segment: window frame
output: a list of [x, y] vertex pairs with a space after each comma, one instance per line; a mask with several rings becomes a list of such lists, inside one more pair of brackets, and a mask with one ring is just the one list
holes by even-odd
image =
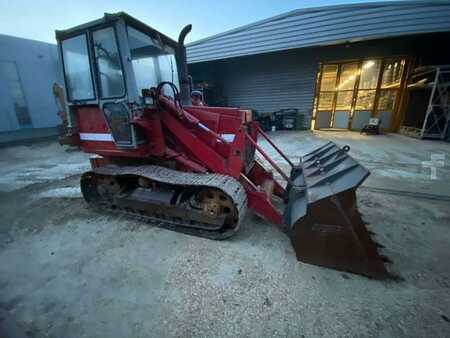
[[[113, 101], [107, 101], [102, 104], [101, 110], [104, 117], [107, 125], [115, 144], [120, 147], [127, 147], [134, 146], [135, 144], [135, 131], [131, 122], [131, 117], [128, 108], [124, 102], [119, 102], [117, 103]], [[113, 105], [116, 104], [122, 105], [126, 108], [128, 115], [128, 127], [130, 134], [130, 141], [125, 141], [121, 140], [121, 141], [116, 140], [115, 136], [115, 132], [111, 125], [111, 121], [108, 117], [105, 111], [105, 106], [109, 105]]]
[[[163, 47], [170, 48], [173, 52], [166, 54], [174, 57], [174, 62], [173, 66], [174, 66], [173, 70], [176, 75], [176, 82], [173, 82], [179, 90], [181, 85], [180, 83], [178, 63], [177, 56], [177, 48], [166, 41], [157, 36], [156, 37], [141, 28], [130, 23], [126, 22], [125, 25], [125, 32], [128, 42], [128, 47], [131, 52], [129, 44], [130, 39], [129, 38], [129, 30], [130, 28], [152, 39], [159, 39]], [[160, 65], [157, 59], [158, 65], [155, 69], [156, 81], [157, 85], [162, 82], [163, 78]], [[137, 78], [135, 70], [133, 63], [133, 58], [130, 64], [134, 74], [134, 80], [137, 87]], [[140, 90], [138, 90], [138, 95], [142, 98]], [[160, 54], [160, 56], [164, 54]]]
[[[87, 31], [82, 32], [75, 32], [61, 40], [59, 44], [59, 51], [62, 64], [63, 68], [63, 75], [65, 86], [64, 85], [67, 98], [67, 101], [73, 104], [83, 103], [95, 101], [97, 100], [97, 91], [93, 66], [91, 51], [89, 44], [90, 44], [89, 35]], [[70, 96], [68, 85], [67, 87], [68, 82], [66, 74], [66, 63], [64, 58], [63, 45], [63, 41], [71, 39], [80, 36], [85, 36], [86, 48], [88, 53], [88, 57], [90, 74], [90, 78], [93, 91], [93, 97], [82, 99], [75, 100]]]
[[[95, 69], [94, 74], [97, 86], [98, 93], [97, 95], [99, 100], [103, 101], [108, 100], [125, 98], [128, 92], [127, 87], [126, 76], [124, 66], [120, 49], [119, 41], [115, 22], [97, 26], [89, 29], [89, 33], [90, 43], [92, 50], [92, 64]], [[102, 30], [108, 28], [112, 28], [113, 32], [114, 39], [116, 44], [122, 75], [123, 88], [124, 88], [122, 95], [118, 96], [104, 97], [102, 95], [102, 87], [100, 77], [99, 67], [96, 59], [95, 54], [94, 38], [93, 36], [96, 31]]]
[[[315, 106], [316, 114], [319, 112], [328, 111], [332, 111], [334, 108], [335, 103], [337, 94], [336, 87], [339, 81], [339, 64], [335, 62], [332, 62], [328, 63], [321, 63], [319, 72], [320, 78], [317, 83], [316, 97], [317, 99], [315, 103], [316, 103], [316, 108]], [[321, 90], [324, 71], [323, 67], [327, 66], [331, 66], [333, 65], [337, 66], [336, 67], [335, 80], [334, 88], [331, 90]], [[320, 94], [322, 94], [323, 93], [328, 93], [332, 95], [333, 96], [330, 109], [324, 109], [320, 108]]]
[[[138, 87], [137, 75], [136, 74], [135, 68], [133, 64], [133, 58], [131, 55], [130, 39], [129, 28], [130, 28], [136, 31], [141, 34], [145, 35], [151, 39], [155, 39], [155, 37], [136, 26], [128, 22], [125, 22], [125, 26], [124, 28], [127, 41], [130, 55], [130, 67], [132, 71], [133, 75], [133, 80], [137, 90], [136, 95], [142, 100], [143, 98], [141, 92]], [[160, 77], [159, 70], [155, 69], [156, 83], [159, 84], [160, 82]]]
[[[374, 107], [375, 112], [380, 112], [385, 111], [394, 112], [396, 107], [397, 101], [399, 98], [400, 89], [398, 88], [393, 88], [383, 89], [381, 87], [378, 93], [378, 100], [376, 103], [376, 107]], [[388, 109], [384, 109], [383, 107], [380, 107], [381, 98], [383, 93], [388, 93], [390, 92], [394, 93], [394, 98], [392, 106]]]

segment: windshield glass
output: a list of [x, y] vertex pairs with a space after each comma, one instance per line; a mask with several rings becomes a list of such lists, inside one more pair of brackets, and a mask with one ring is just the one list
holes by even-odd
[[[128, 38], [132, 60], [132, 64], [139, 93], [141, 96], [141, 90], [157, 86], [160, 82], [167, 81], [173, 82], [179, 88], [178, 76], [174, 49], [164, 45], [159, 41], [129, 26], [127, 28], [128, 34]], [[170, 88], [165, 95], [172, 95]]]
[[113, 27], [109, 27], [101, 30], [94, 31], [92, 35], [93, 39], [95, 58], [97, 64], [100, 89], [100, 94], [102, 98], [122, 97], [125, 93], [124, 81], [119, 53]]
[[73, 101], [95, 99], [93, 88], [86, 37], [87, 35], [83, 34], [78, 36], [71, 38], [65, 40], [61, 42], [67, 93], [69, 100]]

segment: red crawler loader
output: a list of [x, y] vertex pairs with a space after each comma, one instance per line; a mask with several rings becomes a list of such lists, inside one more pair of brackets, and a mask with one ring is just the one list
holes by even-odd
[[[270, 139], [249, 116], [245, 111], [235, 108], [191, 106], [184, 39], [192, 27], [184, 28], [177, 42], [139, 21], [124, 13], [105, 14], [103, 18], [63, 31], [56, 31], [67, 99], [66, 103], [67, 137], [77, 142], [85, 152], [96, 154], [91, 160], [92, 170], [83, 174], [81, 180], [82, 195], [90, 205], [127, 214], [173, 230], [213, 239], [224, 239], [232, 236], [243, 222], [247, 209], [275, 224], [291, 238], [298, 260], [381, 279], [388, 276], [383, 260], [362, 221], [356, 205], [355, 190], [370, 173], [348, 155], [348, 147], [340, 148], [330, 142], [302, 157], [300, 163], [293, 163]], [[290, 173], [284, 173], [257, 143], [257, 136], [264, 138], [291, 167]], [[254, 157], [257, 151], [285, 181], [283, 185]], [[273, 198], [284, 202], [284, 210], [280, 211], [273, 205]]]

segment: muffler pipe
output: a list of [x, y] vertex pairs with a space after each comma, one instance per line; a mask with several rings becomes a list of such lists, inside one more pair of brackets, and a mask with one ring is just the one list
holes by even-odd
[[190, 94], [189, 76], [187, 62], [186, 49], [184, 43], [185, 38], [192, 29], [192, 25], [190, 24], [182, 29], [179, 35], [178, 41], [177, 58], [178, 72], [180, 83], [180, 100], [182, 105], [191, 105]]

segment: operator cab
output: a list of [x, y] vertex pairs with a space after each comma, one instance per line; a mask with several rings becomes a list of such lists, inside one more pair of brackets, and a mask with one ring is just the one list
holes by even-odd
[[[138, 131], [130, 122], [133, 112], [146, 104], [145, 99], [142, 94], [142, 90], [157, 86], [160, 82], [169, 81], [175, 84], [179, 90], [178, 72], [176, 58], [178, 43], [125, 13], [121, 12], [116, 14], [105, 14], [103, 18], [63, 31], [56, 31], [61, 63], [63, 67], [64, 78], [68, 108], [69, 127], [74, 127], [77, 111], [84, 107], [98, 107], [104, 116], [116, 147], [130, 147], [134, 148], [144, 141], [139, 135]], [[165, 95], [173, 95], [169, 89]]]

